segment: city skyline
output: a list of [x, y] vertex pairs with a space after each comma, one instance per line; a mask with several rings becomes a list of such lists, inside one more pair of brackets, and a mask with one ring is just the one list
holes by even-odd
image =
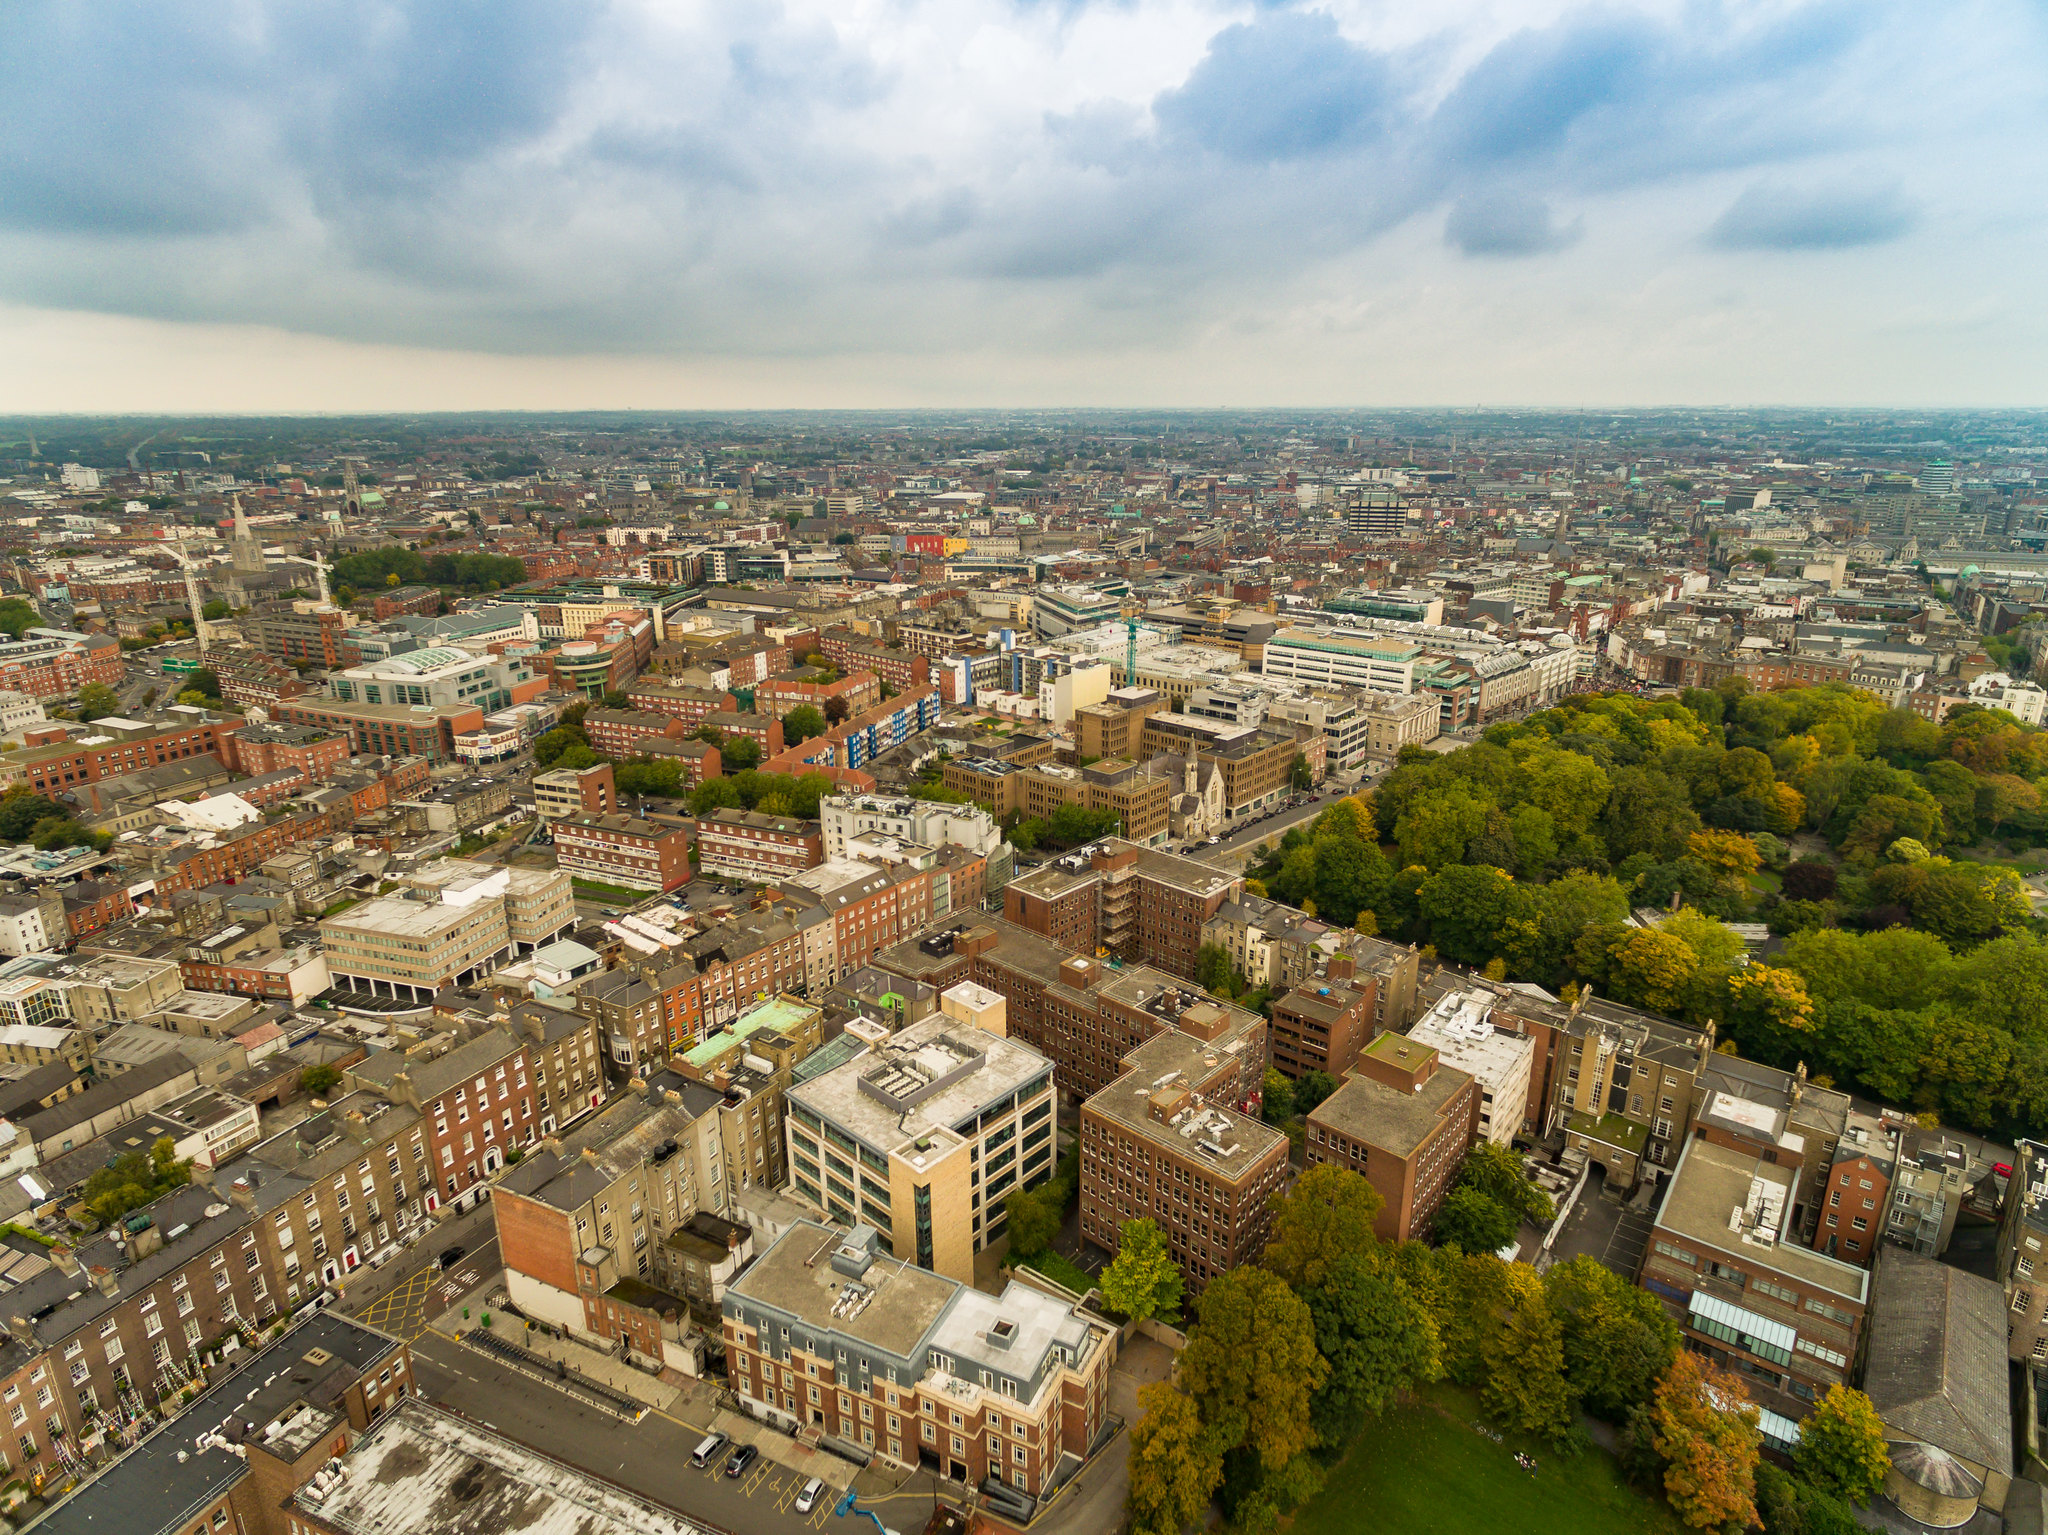
[[193, 6], [132, 7], [110, 18], [30, 4], [0, 20], [11, 110], [0, 142], [0, 408], [12, 412], [1324, 406], [2022, 405], [2040, 403], [2042, 220], [2013, 191], [2039, 182], [2048, 41], [2039, 9], [1999, 0], [1927, 13], [1897, 5], [1473, 3], [1404, 10], [1353, 3], [1265, 8], [1151, 0], [1114, 4], [899, 3], [854, 10], [799, 1], [774, 10], [625, 6], [379, 8], [347, 31], [303, 7], [251, 3], [225, 23]]

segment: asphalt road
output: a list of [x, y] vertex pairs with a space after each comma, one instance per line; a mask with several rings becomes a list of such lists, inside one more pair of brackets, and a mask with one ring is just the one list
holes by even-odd
[[1189, 850], [1187, 855], [1206, 861], [1221, 861], [1230, 857], [1241, 864], [1257, 860], [1262, 843], [1275, 842], [1294, 826], [1311, 822], [1334, 802], [1356, 790], [1335, 788], [1320, 792], [1306, 804], [1283, 812], [1269, 820], [1259, 822], [1225, 836], [1216, 846]]
[[[417, 1244], [380, 1269], [358, 1270], [343, 1293], [342, 1310], [409, 1341], [419, 1338], [431, 1320], [502, 1269], [491, 1208], [486, 1204], [436, 1225]], [[454, 1244], [466, 1248], [463, 1258], [446, 1271], [441, 1268], [438, 1255]]]
[[[835, 1519], [829, 1494], [807, 1515], [797, 1514], [793, 1505], [807, 1477], [764, 1456], [756, 1460], [741, 1478], [726, 1478], [721, 1464], [699, 1471], [689, 1457], [709, 1429], [655, 1410], [631, 1425], [433, 1332], [413, 1343], [416, 1376], [429, 1398], [519, 1442], [721, 1530], [799, 1535], [806, 1531], [872, 1529], [864, 1518]], [[864, 1501], [894, 1530], [920, 1529], [932, 1511], [935, 1483], [921, 1474], [903, 1492]]]

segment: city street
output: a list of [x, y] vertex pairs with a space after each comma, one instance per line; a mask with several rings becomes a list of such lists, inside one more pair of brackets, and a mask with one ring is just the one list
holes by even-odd
[[[650, 1411], [636, 1424], [589, 1406], [438, 1333], [427, 1332], [413, 1344], [417, 1379], [429, 1398], [519, 1442], [724, 1531], [765, 1531], [788, 1535], [807, 1530], [867, 1528], [866, 1520], [834, 1520], [832, 1498], [822, 1498], [809, 1515], [796, 1514], [793, 1503], [808, 1477], [763, 1455], [738, 1480], [725, 1477], [722, 1458], [706, 1470], [692, 1466], [690, 1456], [709, 1428], [659, 1411]], [[893, 1530], [921, 1528], [933, 1508], [937, 1482], [920, 1472], [900, 1491], [861, 1497]]]
[[[431, 1320], [458, 1302], [465, 1293], [496, 1277], [501, 1267], [492, 1213], [488, 1203], [432, 1227], [417, 1243], [382, 1268], [356, 1270], [342, 1296], [342, 1310], [409, 1341], [423, 1333]], [[444, 1272], [438, 1256], [456, 1244], [466, 1249], [463, 1258]]]

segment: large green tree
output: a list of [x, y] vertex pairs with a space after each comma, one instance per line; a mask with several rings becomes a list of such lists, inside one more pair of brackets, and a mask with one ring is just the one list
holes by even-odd
[[1150, 1217], [1126, 1221], [1121, 1228], [1118, 1254], [1102, 1271], [1098, 1281], [1105, 1301], [1112, 1310], [1135, 1321], [1155, 1318], [1171, 1325], [1179, 1320], [1184, 1280], [1159, 1227]]
[[1393, 1264], [1376, 1251], [1341, 1253], [1321, 1282], [1303, 1294], [1314, 1322], [1317, 1348], [1329, 1367], [1329, 1376], [1314, 1402], [1314, 1424], [1323, 1443], [1335, 1445], [1350, 1441], [1366, 1417], [1383, 1412], [1397, 1397], [1441, 1376], [1441, 1346], [1435, 1318]]
[[1543, 1279], [1551, 1310], [1562, 1326], [1565, 1373], [1589, 1411], [1613, 1423], [1623, 1422], [1631, 1409], [1645, 1405], [1680, 1347], [1680, 1333], [1655, 1296], [1628, 1282], [1590, 1256], [1582, 1255], [1548, 1269]]
[[1129, 1431], [1127, 1508], [1133, 1535], [1178, 1535], [1203, 1519], [1222, 1474], [1222, 1455], [1194, 1400], [1164, 1380], [1144, 1386], [1139, 1393], [1140, 1418]]
[[1368, 1251], [1375, 1245], [1374, 1225], [1384, 1206], [1383, 1198], [1361, 1174], [1325, 1163], [1307, 1168], [1276, 1204], [1272, 1231], [1261, 1262], [1297, 1292], [1323, 1284], [1340, 1256]]
[[1305, 1303], [1275, 1274], [1263, 1268], [1244, 1266], [1212, 1279], [1200, 1299], [1199, 1320], [1180, 1359], [1179, 1380], [1200, 1408], [1202, 1421], [1215, 1432], [1226, 1453], [1241, 1447], [1254, 1455], [1265, 1474], [1277, 1473], [1316, 1444], [1311, 1402], [1328, 1375], [1328, 1367], [1317, 1350], [1313, 1320]]

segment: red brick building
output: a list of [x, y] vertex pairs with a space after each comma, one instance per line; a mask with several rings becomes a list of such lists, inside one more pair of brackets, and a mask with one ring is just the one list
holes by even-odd
[[[225, 769], [236, 770], [233, 739], [245, 723], [239, 718], [227, 717], [170, 729], [123, 730], [118, 727], [97, 726], [93, 735], [113, 738], [94, 745], [64, 739], [61, 725], [27, 733], [28, 749], [0, 758], [0, 784], [22, 783], [39, 793], [62, 793], [76, 786], [204, 755], [214, 755]], [[35, 744], [53, 735], [58, 739], [52, 744]]]
[[347, 639], [347, 615], [332, 605], [301, 612], [290, 602], [260, 604], [243, 621], [243, 634], [257, 649], [285, 661], [306, 661], [328, 669], [357, 665], [362, 656]]
[[223, 835], [210, 847], [187, 842], [157, 854], [151, 875], [134, 879], [135, 886], [151, 881], [160, 897], [181, 890], [195, 890], [219, 882], [241, 879], [256, 871], [264, 861], [299, 844], [335, 830], [334, 819], [324, 812], [310, 811], [248, 826]]
[[1359, 976], [1352, 956], [1339, 953], [1330, 957], [1326, 976], [1304, 984], [1272, 1004], [1270, 1036], [1271, 1065], [1292, 1079], [1317, 1070], [1341, 1081], [1355, 1064], [1359, 1052], [1372, 1037], [1379, 1004], [1377, 979], [1371, 975]]
[[725, 742], [738, 737], [753, 740], [760, 748], [764, 761], [781, 753], [785, 747], [780, 719], [767, 715], [717, 712], [706, 716], [702, 724], [718, 731]]
[[880, 678], [871, 671], [852, 671], [831, 682], [815, 680], [799, 673], [785, 672], [764, 679], [755, 687], [755, 711], [781, 718], [797, 707], [808, 704], [823, 711], [829, 700], [842, 699], [850, 715], [874, 707], [881, 702]]
[[648, 738], [641, 748], [643, 754], [654, 759], [675, 759], [682, 765], [682, 781], [691, 787], [722, 775], [722, 758], [718, 748], [707, 742], [692, 740], [677, 741], [662, 737]]
[[296, 671], [275, 657], [247, 649], [211, 651], [207, 659], [218, 680], [221, 698], [246, 706], [268, 706], [281, 700], [299, 697], [310, 690]]
[[1397, 1033], [1385, 1033], [1361, 1051], [1352, 1076], [1306, 1118], [1306, 1153], [1308, 1165], [1333, 1164], [1362, 1174], [1383, 1197], [1384, 1206], [1374, 1225], [1382, 1241], [1427, 1239], [1462, 1159], [1477, 1138], [1480, 1097], [1478, 1081], [1467, 1073], [1441, 1064], [1436, 1050]]
[[249, 725], [230, 739], [233, 759], [227, 765], [232, 769], [255, 776], [296, 767], [308, 782], [324, 782], [342, 769], [353, 755], [350, 740], [341, 733], [313, 726], [281, 724]]
[[116, 640], [108, 635], [78, 635], [66, 630], [31, 631], [31, 637], [0, 644], [0, 690], [20, 691], [43, 700], [72, 696], [89, 683], [119, 684], [123, 678], [122, 653]]
[[694, 733], [696, 725], [658, 713], [592, 709], [586, 713], [583, 723], [585, 733], [595, 751], [614, 757], [636, 757], [645, 754], [647, 742], [654, 739], [684, 740]]
[[67, 929], [74, 940], [102, 930], [134, 913], [134, 903], [124, 885], [81, 879], [63, 892]]
[[412, 586], [400, 588], [375, 595], [371, 605], [374, 618], [380, 622], [402, 615], [435, 616], [440, 612], [441, 594], [436, 588]]
[[930, 664], [928, 657], [904, 651], [889, 650], [843, 627], [835, 627], [824, 630], [820, 638], [821, 652], [846, 674], [862, 670], [874, 673], [899, 693], [929, 682]]
[[670, 891], [690, 882], [690, 828], [613, 814], [565, 817], [552, 823], [558, 867], [573, 876], [638, 889]]
[[678, 719], [694, 727], [714, 712], [737, 712], [737, 699], [730, 693], [641, 679], [624, 691], [634, 709]]
[[1846, 1143], [1841, 1146], [1820, 1194], [1820, 1217], [1815, 1224], [1813, 1247], [1825, 1254], [1867, 1268], [1874, 1260], [1889, 1196], [1892, 1168], [1889, 1158], [1879, 1158]]
[[818, 866], [823, 860], [822, 832], [819, 823], [722, 807], [699, 819], [697, 836], [702, 870], [706, 875], [757, 881], [771, 880]]

